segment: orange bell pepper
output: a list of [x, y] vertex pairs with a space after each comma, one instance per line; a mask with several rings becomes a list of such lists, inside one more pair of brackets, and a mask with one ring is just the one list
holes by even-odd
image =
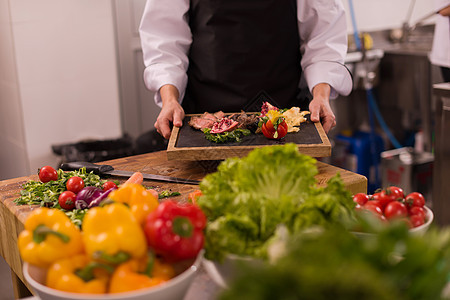
[[96, 294], [101, 293], [106, 293], [110, 274], [114, 269], [110, 266], [91, 261], [86, 255], [77, 255], [72, 257], [59, 260], [50, 266], [47, 273], [46, 284], [48, 287], [63, 291], [77, 293], [92, 293]]
[[116, 269], [111, 278], [109, 293], [117, 293], [131, 291], [156, 286], [165, 282], [174, 277], [175, 273], [174, 268], [170, 265], [162, 262], [156, 258], [153, 254], [149, 254], [148, 256], [142, 259], [133, 259], [119, 265]]
[[123, 203], [128, 205], [134, 217], [135, 217], [139, 224], [143, 224], [146, 216], [151, 212], [155, 210], [159, 204], [158, 199], [153, 193], [149, 191], [143, 186], [139, 184], [127, 183], [111, 193], [111, 194], [107, 197], [115, 202]]

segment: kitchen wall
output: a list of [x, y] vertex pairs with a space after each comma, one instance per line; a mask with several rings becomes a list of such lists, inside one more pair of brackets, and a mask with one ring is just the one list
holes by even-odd
[[[434, 4], [434, 0], [360, 0], [350, 0], [353, 4], [357, 26], [359, 31], [372, 31], [396, 28], [401, 28], [404, 21], [406, 21], [410, 8], [410, 4], [415, 2], [415, 4], [411, 14], [410, 23], [411, 24], [422, 17], [435, 10]], [[347, 20], [349, 32], [353, 32], [353, 29], [351, 20], [349, 0], [342, 0], [347, 14]], [[427, 21], [432, 23], [432, 17]]]
[[0, 180], [35, 173], [38, 168], [47, 164], [56, 166], [58, 158], [51, 152], [51, 145], [72, 142], [84, 139], [100, 139], [121, 137], [121, 128], [116, 53], [112, 4], [110, 0], [38, 0], [0, 0], [0, 174]]

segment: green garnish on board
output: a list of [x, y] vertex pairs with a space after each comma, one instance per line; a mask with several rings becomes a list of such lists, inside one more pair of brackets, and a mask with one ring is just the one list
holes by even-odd
[[206, 128], [202, 130], [206, 136], [204, 137], [210, 141], [217, 143], [236, 142], [240, 142], [243, 136], [247, 136], [251, 134], [251, 131], [247, 129], [242, 129], [238, 128], [228, 132], [218, 133], [216, 134], [210, 133], [211, 129], [210, 128]]

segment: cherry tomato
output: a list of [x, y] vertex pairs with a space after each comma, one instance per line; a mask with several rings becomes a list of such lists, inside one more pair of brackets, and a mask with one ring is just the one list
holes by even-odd
[[403, 218], [407, 217], [408, 213], [407, 208], [404, 204], [398, 201], [390, 201], [386, 206], [384, 210], [384, 214], [387, 219], [399, 218]]
[[418, 206], [419, 207], [423, 207], [425, 204], [425, 200], [424, 196], [420, 193], [416, 192], [411, 192], [413, 193], [408, 194], [405, 199], [405, 203], [406, 203], [408, 207]]
[[419, 215], [423, 217], [424, 219], [426, 214], [424, 209], [423, 208], [423, 207], [414, 206], [409, 209], [409, 213], [411, 216], [415, 215]]
[[413, 227], [417, 227], [423, 225], [425, 222], [425, 218], [420, 215], [412, 215], [410, 218], [411, 226]]
[[39, 169], [38, 173], [40, 181], [44, 183], [51, 181], [55, 181], [58, 180], [58, 176], [57, 172], [53, 167], [49, 166], [45, 166], [40, 169]]
[[389, 188], [386, 188], [381, 191], [379, 196], [378, 199], [382, 207], [383, 211], [387, 205], [388, 204], [393, 201], [396, 201], [397, 199], [397, 194], [392, 192], [391, 191]]
[[60, 205], [62, 209], [69, 210], [73, 210], [75, 207], [76, 194], [71, 191], [63, 191], [65, 192], [61, 193], [58, 199], [59, 205]]
[[375, 200], [369, 200], [363, 207], [363, 208], [379, 215], [383, 215], [383, 211], [382, 210], [379, 202]]
[[107, 182], [103, 183], [102, 188], [103, 191], [106, 191], [112, 188], [117, 188], [117, 186], [114, 182], [110, 181], [105, 181]]
[[370, 200], [378, 200], [381, 193], [379, 192], [374, 193], [373, 195], [369, 196]]
[[399, 188], [401, 187], [394, 186], [390, 186], [392, 187], [388, 187], [388, 188], [392, 194], [394, 194], [396, 196], [396, 200], [400, 200], [404, 198], [404, 194], [403, 189]]
[[261, 129], [265, 137], [269, 138], [270, 139], [280, 139], [284, 137], [287, 133], [288, 129], [288, 127], [284, 119], [279, 125], [278, 124], [276, 131], [271, 121], [269, 119], [267, 122], [262, 125]]
[[358, 193], [353, 196], [353, 201], [358, 204], [362, 206], [366, 204], [369, 200], [369, 196], [367, 194], [363, 193]]
[[67, 190], [71, 191], [76, 194], [84, 188], [85, 184], [82, 178], [81, 178], [77, 176], [72, 176], [74, 177], [69, 178], [66, 184], [66, 186]]

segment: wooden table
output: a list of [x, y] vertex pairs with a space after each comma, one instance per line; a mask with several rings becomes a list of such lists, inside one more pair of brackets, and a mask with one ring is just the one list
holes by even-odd
[[[33, 207], [25, 205], [19, 207], [12, 201], [18, 197], [23, 184], [29, 180], [38, 180], [37, 174], [29, 176], [0, 181], [0, 254], [10, 266], [12, 272], [14, 292], [17, 299], [30, 295], [30, 288], [25, 281], [22, 272], [22, 264], [17, 245], [17, 236], [23, 228], [23, 224]], [[118, 170], [140, 171], [146, 173], [164, 175], [201, 180], [207, 174], [216, 170], [219, 161], [168, 161], [164, 151], [122, 158], [104, 162], [111, 165]], [[339, 172], [346, 187], [351, 193], [367, 192], [367, 179], [363, 176], [317, 161], [318, 173], [316, 177], [319, 186], [325, 185], [330, 178]], [[219, 289], [203, 270], [192, 285], [186, 297], [188, 299], [195, 299], [202, 295], [201, 299], [213, 299], [213, 296]], [[154, 188], [158, 191], [171, 190], [181, 193], [180, 200], [185, 200], [189, 192], [196, 190], [199, 186], [171, 183], [164, 183], [153, 181], [144, 181], [144, 185]], [[117, 178], [117, 180], [125, 181], [123, 179]]]

